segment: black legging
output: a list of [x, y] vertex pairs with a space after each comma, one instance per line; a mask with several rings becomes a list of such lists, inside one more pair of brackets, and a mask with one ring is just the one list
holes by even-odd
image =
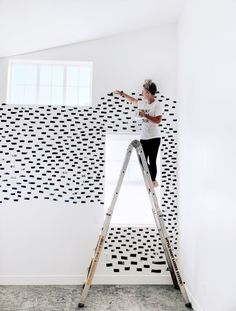
[[144, 153], [149, 169], [152, 181], [155, 181], [157, 173], [157, 168], [156, 161], [159, 148], [161, 140], [161, 138], [152, 138], [154, 139], [142, 140], [141, 138], [140, 142], [141, 142]]

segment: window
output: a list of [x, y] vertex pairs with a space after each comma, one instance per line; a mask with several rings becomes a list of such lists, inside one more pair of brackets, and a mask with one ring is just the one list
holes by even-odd
[[[111, 223], [117, 225], [153, 225], [155, 224], [150, 201], [143, 178], [140, 166], [135, 149], [134, 148], [120, 189], [117, 201], [115, 205], [114, 213], [112, 218]], [[125, 157], [128, 146], [134, 139], [139, 139], [139, 135], [133, 134], [107, 134], [106, 141], [105, 184], [105, 211], [109, 208]], [[158, 152], [157, 165], [158, 171], [157, 180], [160, 181], [160, 152]], [[155, 190], [160, 204], [160, 186]]]
[[63, 105], [67, 106], [71, 105], [76, 106], [91, 106], [92, 76], [92, 62], [66, 62], [38, 61], [10, 60], [9, 62], [8, 103], [15, 105]]

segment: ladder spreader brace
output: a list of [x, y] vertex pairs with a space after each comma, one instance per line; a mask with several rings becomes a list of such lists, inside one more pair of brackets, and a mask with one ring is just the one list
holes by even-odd
[[174, 253], [173, 253], [163, 218], [163, 215], [158, 203], [153, 184], [143, 150], [141, 143], [137, 140], [133, 140], [128, 147], [116, 188], [113, 197], [112, 201], [108, 210], [106, 214], [105, 220], [95, 250], [95, 254], [91, 261], [88, 271], [87, 277], [83, 285], [83, 289], [78, 306], [80, 308], [84, 307], [84, 303], [91, 285], [93, 278], [104, 244], [109, 228], [114, 209], [123, 180], [131, 155], [133, 148], [137, 149], [136, 150], [140, 165], [143, 175], [146, 187], [148, 192], [152, 207], [152, 211], [164, 251], [169, 270], [173, 281], [174, 287], [180, 290], [183, 296], [186, 303], [185, 306], [188, 308], [193, 308], [190, 302], [185, 288], [185, 284], [182, 280], [178, 267]]

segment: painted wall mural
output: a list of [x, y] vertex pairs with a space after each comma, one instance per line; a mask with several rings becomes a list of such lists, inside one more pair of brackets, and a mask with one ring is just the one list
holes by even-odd
[[[0, 205], [12, 201], [21, 203], [25, 200], [40, 199], [62, 202], [79, 206], [83, 204], [94, 202], [100, 205], [104, 205], [104, 197], [105, 145], [106, 132], [115, 133], [138, 133], [141, 128], [141, 123], [135, 117], [136, 107], [128, 103], [122, 98], [115, 96], [111, 93], [102, 98], [99, 104], [94, 107], [48, 106], [13, 106], [4, 104], [0, 105]], [[177, 133], [176, 102], [158, 93], [156, 98], [163, 103], [164, 112], [161, 127], [162, 134], [161, 155], [161, 205], [164, 212], [164, 220], [170, 236], [170, 240], [175, 250], [177, 249]], [[139, 232], [139, 228], [133, 229], [123, 229], [111, 228], [106, 242], [105, 251], [109, 253], [108, 259], [104, 264], [108, 270], [113, 272], [130, 271], [136, 266], [136, 272], [142, 272], [148, 269], [154, 273], [160, 273], [166, 269], [165, 259], [161, 255], [161, 249], [158, 254], [151, 246], [146, 248], [146, 252], [138, 254], [141, 250], [136, 249], [136, 257], [131, 251], [128, 256], [124, 253], [119, 255], [112, 252], [115, 242], [111, 243], [114, 230], [123, 240], [127, 234], [135, 230], [136, 243], [141, 243], [139, 234], [146, 235], [141, 237], [142, 244], [146, 238], [153, 244], [153, 233], [151, 228]], [[133, 263], [138, 257], [144, 263], [140, 266]], [[132, 95], [141, 99], [141, 95], [132, 93]]]

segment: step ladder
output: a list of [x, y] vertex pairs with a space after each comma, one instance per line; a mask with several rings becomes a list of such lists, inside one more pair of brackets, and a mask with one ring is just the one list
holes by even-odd
[[148, 192], [152, 207], [152, 211], [164, 251], [166, 258], [167, 263], [173, 282], [175, 288], [180, 290], [183, 296], [186, 303], [185, 306], [188, 308], [193, 308], [189, 300], [185, 287], [185, 283], [183, 282], [177, 265], [176, 258], [172, 250], [171, 246], [163, 218], [162, 212], [159, 206], [151, 178], [149, 170], [140, 141], [135, 140], [130, 143], [127, 149], [127, 151], [121, 171], [111, 204], [107, 212], [103, 227], [100, 234], [95, 251], [94, 257], [92, 259], [88, 271], [87, 277], [84, 283], [82, 292], [78, 306], [80, 308], [84, 307], [84, 303], [91, 285], [93, 278], [104, 244], [109, 228], [114, 209], [124, 177], [131, 155], [133, 148], [137, 149], [136, 150], [140, 165], [143, 175], [146, 187]]

